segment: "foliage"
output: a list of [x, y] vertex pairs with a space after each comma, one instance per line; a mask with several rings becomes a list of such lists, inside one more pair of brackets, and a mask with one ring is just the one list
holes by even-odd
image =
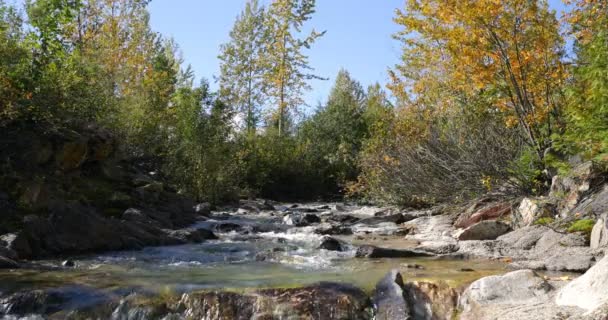
[[566, 132], [562, 140], [562, 148], [564, 153], [583, 153], [587, 158], [608, 159], [608, 5], [602, 1], [573, 1], [574, 8], [568, 17], [571, 24], [571, 32], [575, 37], [576, 62], [573, 68], [573, 81], [568, 85], [568, 93], [567, 116], [568, 120]]

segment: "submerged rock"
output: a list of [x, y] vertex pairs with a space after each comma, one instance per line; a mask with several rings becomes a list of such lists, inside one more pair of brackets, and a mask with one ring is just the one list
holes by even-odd
[[425, 252], [407, 249], [398, 249], [382, 248], [370, 245], [363, 245], [358, 248], [356, 253], [356, 257], [363, 258], [394, 258], [417, 257], [424, 257], [433, 256], [433, 254]]
[[409, 306], [405, 298], [403, 278], [397, 270], [392, 270], [377, 283], [373, 295], [373, 300], [375, 308], [375, 319], [381, 320], [411, 319]]

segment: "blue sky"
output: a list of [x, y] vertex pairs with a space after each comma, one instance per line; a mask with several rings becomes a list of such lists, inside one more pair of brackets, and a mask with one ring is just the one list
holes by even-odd
[[[306, 94], [306, 102], [312, 106], [324, 101], [332, 85], [334, 77], [341, 67], [347, 69], [351, 75], [365, 86], [378, 82], [385, 85], [387, 78], [386, 69], [398, 62], [400, 53], [399, 44], [390, 37], [400, 28], [391, 21], [396, 8], [403, 7], [404, 0], [317, 0], [317, 11], [307, 25], [319, 31], [328, 31], [308, 52], [311, 64], [319, 75], [330, 79], [326, 81], [314, 81], [310, 83], [314, 89]], [[198, 78], [204, 77], [210, 80], [215, 88], [213, 76], [219, 74], [219, 63], [217, 58], [220, 44], [227, 41], [229, 32], [237, 15], [244, 7], [246, 0], [152, 0], [150, 7], [152, 28], [166, 36], [172, 36], [180, 46], [186, 62], [192, 65]], [[559, 12], [564, 9], [561, 0], [549, 0], [550, 5]], [[261, 0], [262, 4], [270, 1]]]

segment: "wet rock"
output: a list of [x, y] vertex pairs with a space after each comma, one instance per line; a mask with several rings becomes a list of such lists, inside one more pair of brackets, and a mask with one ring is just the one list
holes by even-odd
[[216, 225], [215, 224], [214, 230], [218, 232], [224, 233], [233, 232], [233, 231], [238, 232], [244, 230], [244, 226], [235, 223], [227, 222], [223, 222]]
[[0, 255], [0, 269], [14, 269], [19, 268], [19, 264], [13, 260], [7, 257]]
[[323, 237], [322, 241], [318, 249], [323, 249], [331, 251], [343, 251], [342, 245], [340, 241], [336, 239], [331, 237], [326, 236], [324, 237]]
[[301, 213], [290, 213], [283, 218], [283, 222], [288, 225], [292, 225], [298, 227], [303, 227], [311, 225], [311, 224], [320, 223], [321, 219], [317, 215], [310, 213], [303, 214]]
[[208, 203], [199, 203], [194, 206], [194, 212], [199, 215], [206, 216], [206, 217], [210, 216], [211, 212], [211, 205]]
[[410, 312], [413, 319], [451, 320], [456, 318], [457, 312], [458, 299], [459, 295], [457, 291], [444, 282], [433, 283], [425, 282], [409, 282], [404, 285], [404, 294], [410, 308]]
[[531, 270], [519, 270], [500, 276], [492, 276], [483, 278], [474, 282], [465, 290], [460, 299], [459, 303], [462, 310], [461, 319], [506, 319], [505, 315], [509, 314], [514, 315], [514, 311], [518, 309], [523, 311], [525, 306], [535, 306], [541, 304], [550, 300], [550, 292], [554, 289], [546, 280]]
[[70, 267], [75, 267], [75, 262], [72, 260], [65, 260], [62, 262], [62, 266], [65, 267], [67, 267], [72, 268]]
[[510, 226], [504, 223], [498, 221], [488, 220], [479, 222], [465, 229], [457, 238], [462, 241], [467, 240], [493, 240], [506, 233], [511, 230]]
[[392, 270], [377, 283], [373, 293], [373, 300], [375, 307], [375, 319], [380, 320], [410, 319], [410, 310], [404, 294], [404, 283], [401, 274], [396, 270]]
[[603, 214], [597, 221], [592, 230], [591, 234], [590, 243], [590, 247], [593, 249], [597, 249], [604, 246], [608, 245], [608, 214]]
[[179, 304], [184, 308], [183, 314], [194, 319], [306, 319], [331, 320], [366, 320], [371, 319], [370, 304], [369, 298], [362, 290], [348, 285], [332, 283], [318, 283], [307, 287], [286, 289], [269, 289], [259, 290], [249, 294], [243, 294], [219, 291], [184, 294]]
[[382, 248], [370, 245], [363, 245], [358, 248], [356, 253], [356, 257], [361, 258], [394, 258], [417, 257], [423, 257], [432, 256], [432, 254], [430, 253], [414, 250], [404, 249], [396, 249]]
[[218, 239], [218, 237], [211, 231], [207, 229], [201, 228], [197, 229], [191, 228], [175, 230], [169, 232], [170, 236], [178, 239], [182, 242], [187, 243], [199, 243], [208, 240]]
[[315, 233], [323, 235], [349, 235], [353, 234], [353, 232], [351, 228], [337, 225], [334, 225], [330, 226], [322, 226], [316, 229]]
[[0, 299], [0, 314], [9, 314], [21, 316], [31, 314], [45, 314], [60, 310], [60, 306], [64, 302], [62, 297], [59, 294], [48, 292], [41, 290], [34, 290], [30, 291], [17, 292], [7, 297]]
[[605, 257], [583, 275], [568, 284], [560, 290], [556, 298], [556, 304], [566, 306], [576, 306], [591, 311], [596, 309], [602, 305], [608, 302], [608, 273], [608, 256]]
[[13, 259], [21, 258], [22, 259], [31, 256], [32, 251], [30, 247], [29, 243], [27, 239], [21, 231], [17, 233], [11, 233], [0, 236], [0, 248], [3, 247], [1, 253], [7, 257]]
[[327, 220], [343, 224], [352, 224], [356, 223], [362, 219], [359, 218], [351, 215], [345, 214], [337, 214], [339, 215], [334, 215], [330, 216]]
[[549, 217], [553, 217], [556, 213], [556, 208], [553, 202], [549, 200], [545, 199], [540, 199], [524, 198], [521, 202], [518, 208], [517, 213], [521, 220], [519, 224], [522, 226], [528, 226], [532, 225], [535, 221], [541, 218]]

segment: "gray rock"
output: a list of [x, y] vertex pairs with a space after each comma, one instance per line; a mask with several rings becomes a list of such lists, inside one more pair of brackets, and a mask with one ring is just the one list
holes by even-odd
[[323, 237], [322, 241], [318, 249], [323, 249], [331, 251], [343, 251], [342, 245], [340, 241], [336, 239], [331, 237], [326, 236], [324, 237]]
[[594, 266], [588, 270], [585, 274], [571, 282], [560, 290], [556, 298], [556, 304], [564, 306], [576, 306], [591, 311], [596, 309], [608, 302], [608, 256], [602, 259]]
[[535, 246], [535, 250], [539, 252], [549, 252], [550, 250], [557, 249], [565, 247], [587, 247], [587, 241], [583, 235], [575, 233], [560, 233], [553, 230], [549, 229], [540, 237]]
[[208, 203], [199, 203], [194, 206], [194, 212], [199, 215], [206, 216], [208, 217], [211, 213], [211, 205]]
[[511, 230], [510, 226], [504, 223], [498, 221], [489, 220], [485, 221], [482, 221], [472, 225], [464, 230], [459, 236], [458, 239], [462, 241], [469, 240], [493, 240], [506, 233]]
[[218, 239], [218, 237], [211, 231], [207, 229], [201, 228], [197, 229], [191, 228], [185, 228], [187, 229], [174, 230], [169, 233], [170, 236], [178, 239], [183, 242], [195, 243], [199, 243], [205, 240], [209, 240]]
[[414, 250], [404, 249], [396, 249], [382, 248], [374, 246], [368, 245], [363, 245], [358, 248], [356, 253], [356, 257], [363, 258], [394, 258], [417, 257], [424, 257], [433, 256], [433, 254], [426, 252]]
[[62, 304], [65, 300], [58, 294], [40, 290], [29, 291], [17, 292], [7, 297], [0, 299], [0, 314], [9, 314], [21, 316], [31, 314], [45, 314], [60, 310]]
[[391, 222], [396, 224], [400, 224], [406, 222], [406, 220], [402, 214], [401, 213], [398, 213], [389, 215], [381, 216], [376, 216], [368, 218], [363, 219], [357, 222], [359, 224], [372, 225], [376, 225], [382, 223]]
[[529, 226], [518, 229], [497, 238], [498, 240], [503, 242], [509, 246], [514, 248], [527, 250], [532, 249], [543, 235], [551, 229], [547, 227], [538, 225]]
[[524, 198], [521, 202], [517, 210], [517, 214], [520, 219], [519, 224], [521, 226], [528, 226], [532, 225], [535, 221], [541, 218], [548, 217], [553, 217], [556, 213], [555, 205], [550, 200], [544, 199], [540, 199]]
[[321, 226], [315, 230], [315, 233], [323, 235], [349, 235], [353, 234], [352, 228], [343, 226], [335, 225], [330, 225], [328, 226]]
[[591, 234], [590, 243], [590, 247], [593, 249], [597, 249], [604, 246], [608, 245], [608, 223], [607, 216], [606, 214], [597, 220], [597, 221], [592, 230]]
[[0, 236], [0, 241], [2, 242], [2, 246], [4, 247], [0, 253], [12, 259], [23, 258], [21, 259], [31, 256], [32, 250], [29, 244], [28, 240], [22, 232], [16, 233], [11, 233]]
[[373, 293], [373, 300], [375, 307], [375, 319], [380, 320], [412, 319], [408, 303], [405, 298], [403, 278], [397, 270], [392, 270], [377, 283]]
[[[588, 248], [578, 249], [580, 248], [565, 248], [562, 250], [557, 250], [554, 254], [543, 260], [544, 268], [549, 271], [572, 272], [584, 272], [591, 268], [595, 262], [595, 258], [593, 254], [590, 253], [590, 250], [584, 250]], [[574, 249], [572, 250], [566, 250], [568, 249]]]
[[530, 270], [519, 270], [500, 276], [491, 276], [480, 279], [472, 283], [463, 293], [460, 299], [459, 303], [462, 310], [461, 319], [507, 319], [509, 314], [514, 315], [513, 311], [518, 308], [522, 309], [526, 306], [542, 304], [550, 299], [549, 293], [553, 290], [552, 286], [540, 276]]
[[290, 213], [283, 218], [283, 222], [288, 225], [292, 225], [298, 227], [302, 227], [321, 222], [321, 219], [317, 215], [310, 213]]

